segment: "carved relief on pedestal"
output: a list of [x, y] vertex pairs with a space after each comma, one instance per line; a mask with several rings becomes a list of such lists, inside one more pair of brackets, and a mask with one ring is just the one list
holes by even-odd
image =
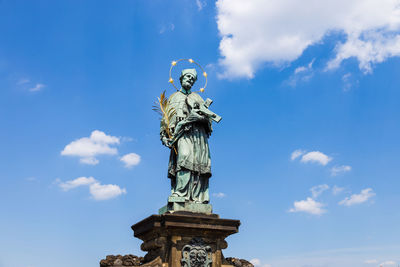
[[202, 238], [193, 238], [190, 244], [184, 246], [182, 250], [182, 259], [181, 261], [182, 267], [211, 267], [212, 265], [212, 251], [211, 247], [205, 244]]

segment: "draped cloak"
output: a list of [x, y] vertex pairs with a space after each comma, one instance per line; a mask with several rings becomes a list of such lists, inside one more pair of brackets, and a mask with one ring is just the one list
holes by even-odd
[[[211, 120], [205, 119], [206, 120], [190, 122], [183, 127], [184, 132], [175, 144], [177, 155], [173, 148], [171, 150], [168, 169], [168, 178], [176, 178], [177, 172], [184, 170], [189, 170], [199, 175], [207, 178], [211, 177], [211, 163], [208, 138], [211, 134], [212, 130]], [[170, 120], [170, 128], [173, 133], [178, 122], [186, 119], [191, 111], [191, 106], [187, 103], [192, 103], [196, 102], [201, 105], [205, 102], [198, 93], [192, 92], [188, 94], [178, 91], [171, 95], [168, 100], [170, 107], [174, 108], [176, 112]], [[161, 138], [166, 135], [165, 131], [161, 127]]]

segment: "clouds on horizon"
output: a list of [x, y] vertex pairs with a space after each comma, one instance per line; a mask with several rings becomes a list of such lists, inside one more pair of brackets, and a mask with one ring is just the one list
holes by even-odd
[[[252, 1], [230, 0], [218, 0], [216, 4], [217, 10], [217, 24], [221, 39], [219, 47], [221, 56], [220, 63], [224, 69], [221, 77], [246, 78], [253, 78], [257, 70], [265, 63], [270, 63], [276, 66], [281, 66], [298, 59], [308, 47], [321, 43], [324, 37], [333, 33], [344, 36], [344, 42], [337, 41], [334, 51], [334, 55], [326, 66], [326, 70], [337, 69], [344, 60], [355, 57], [359, 63], [359, 68], [365, 73], [371, 73], [374, 64], [382, 62], [391, 57], [400, 56], [400, 0], [365, 1], [361, 0], [338, 0], [316, 1], [274, 0], [268, 1], [256, 0]], [[313, 5], [313, 9], [308, 8]]]

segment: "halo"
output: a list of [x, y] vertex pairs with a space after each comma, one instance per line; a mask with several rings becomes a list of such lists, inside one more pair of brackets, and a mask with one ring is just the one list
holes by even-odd
[[173, 61], [171, 62], [171, 66], [169, 72], [169, 81], [167, 82], [171, 83], [176, 90], [179, 91], [179, 89], [175, 86], [174, 81], [171, 76], [173, 67], [177, 65], [178, 62], [183, 61], [187, 61], [192, 64], [194, 63], [195, 64], [201, 69], [202, 73], [205, 78], [205, 82], [204, 86], [199, 89], [199, 92], [204, 92], [205, 89], [207, 85], [207, 74], [201, 66], [201, 65], [196, 62], [192, 59], [178, 59], [180, 60]]

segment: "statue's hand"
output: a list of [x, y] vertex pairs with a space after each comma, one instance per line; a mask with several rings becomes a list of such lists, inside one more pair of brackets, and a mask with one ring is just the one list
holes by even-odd
[[186, 120], [190, 122], [201, 121], [207, 120], [208, 119], [204, 116], [200, 114], [199, 115], [199, 110], [195, 109], [192, 109], [189, 115]]
[[166, 137], [163, 137], [162, 140], [163, 145], [164, 145], [169, 148], [173, 147], [171, 145], [172, 140]]

